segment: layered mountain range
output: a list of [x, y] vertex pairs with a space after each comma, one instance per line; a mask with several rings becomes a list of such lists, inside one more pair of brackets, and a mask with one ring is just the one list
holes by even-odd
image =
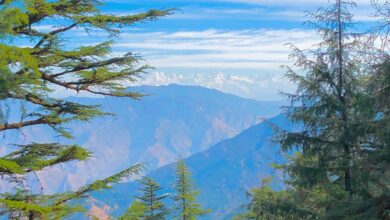
[[[248, 203], [248, 193], [251, 189], [260, 185], [263, 178], [269, 177], [273, 178], [272, 186], [277, 189], [283, 188], [283, 176], [281, 172], [272, 168], [272, 163], [280, 164], [285, 162], [285, 156], [280, 150], [279, 146], [274, 140], [274, 126], [289, 130], [294, 129], [292, 125], [288, 123], [284, 115], [280, 115], [276, 117], [253, 126], [245, 130], [236, 136], [222, 141], [216, 144], [207, 150], [191, 156], [185, 159], [185, 162], [191, 172], [195, 185], [199, 190], [200, 194], [198, 200], [204, 207], [212, 210], [212, 212], [200, 219], [215, 220], [230, 219], [232, 215], [237, 212]], [[96, 200], [91, 203], [96, 207], [111, 207], [105, 209], [107, 213], [112, 216], [121, 216], [137, 194], [137, 189], [140, 187], [137, 181], [117, 185], [112, 190], [96, 193], [94, 197]], [[175, 180], [174, 176], [175, 162], [151, 172], [148, 176], [152, 178], [165, 188], [161, 193], [166, 193], [172, 195], [175, 193], [173, 189]], [[165, 201], [172, 206], [173, 200], [169, 199]]]
[[86, 162], [76, 162], [48, 169], [38, 174], [44, 193], [52, 193], [75, 189], [82, 185], [97, 179], [106, 177], [136, 163], [147, 163], [149, 172], [173, 162], [180, 156], [187, 157], [206, 150], [222, 140], [233, 137], [243, 130], [257, 123], [261, 120], [278, 114], [280, 102], [261, 102], [242, 98], [210, 89], [194, 86], [166, 85], [168, 86], [142, 86], [128, 88], [132, 91], [137, 91], [147, 95], [139, 101], [120, 98], [97, 98], [71, 97], [67, 100], [74, 100], [87, 104], [100, 104], [105, 111], [114, 113], [115, 117], [109, 116], [93, 120], [88, 123], [72, 123], [67, 126], [75, 136], [75, 140], [67, 140], [54, 136], [48, 127], [31, 127], [24, 129], [20, 132], [5, 134], [0, 140], [0, 145], [5, 153], [10, 144], [20, 144], [32, 142], [55, 142], [76, 143], [87, 147], [95, 156]]

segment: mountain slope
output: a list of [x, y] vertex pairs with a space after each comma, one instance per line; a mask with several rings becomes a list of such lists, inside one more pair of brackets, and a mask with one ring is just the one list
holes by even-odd
[[[228, 215], [247, 203], [245, 192], [260, 184], [261, 178], [271, 176], [275, 178], [274, 183], [275, 188], [281, 188], [282, 177], [281, 173], [270, 167], [271, 163], [283, 163], [284, 159], [277, 144], [272, 141], [273, 132], [271, 124], [275, 124], [286, 129], [292, 129], [292, 127], [287, 121], [284, 115], [280, 115], [268, 121], [261, 123], [246, 130], [234, 137], [220, 142], [209, 149], [205, 151], [186, 158], [185, 162], [191, 171], [194, 180], [201, 193], [198, 200], [207, 207], [212, 209], [214, 212], [204, 219], [222, 220]], [[137, 183], [126, 183], [116, 187], [111, 191], [96, 194], [96, 198], [103, 201], [108, 201], [108, 204], [115, 208], [113, 215], [119, 215], [124, 212], [138, 186]], [[148, 176], [156, 180], [163, 186], [167, 187], [166, 192], [171, 194], [174, 181], [173, 174], [174, 164], [170, 164], [152, 172]]]
[[156, 87], [150, 86], [132, 87], [131, 91], [138, 91], [149, 95], [138, 101], [116, 98], [69, 98], [69, 99], [91, 104], [101, 104], [104, 110], [115, 113], [116, 117], [105, 117], [94, 120], [89, 123], [77, 124], [70, 124], [69, 128], [75, 135], [75, 140], [69, 141], [58, 138], [53, 138], [48, 128], [42, 127], [31, 127], [23, 130], [23, 133], [7, 134], [5, 138], [1, 139], [0, 146], [4, 146], [8, 143], [27, 143], [31, 141], [40, 142], [44, 141], [53, 142], [61, 141], [81, 144], [94, 153], [94, 157], [90, 161], [71, 164], [53, 168], [40, 173], [41, 181], [46, 193], [74, 189], [90, 181], [108, 176], [137, 162], [147, 162], [150, 170], [173, 162], [179, 154], [189, 156], [204, 150], [221, 140], [232, 137], [241, 131], [256, 123], [259, 117], [267, 117], [278, 114], [280, 103], [276, 102], [261, 102], [245, 99], [213, 90], [194, 86], [169, 85]]

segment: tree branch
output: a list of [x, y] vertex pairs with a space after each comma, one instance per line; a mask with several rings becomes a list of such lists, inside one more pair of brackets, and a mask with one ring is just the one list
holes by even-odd
[[77, 26], [79, 24], [77, 23], [73, 23], [73, 24], [66, 27], [60, 28], [50, 32], [45, 35], [34, 47], [35, 49], [40, 47], [46, 40], [52, 36], [53, 36], [60, 33], [67, 31]]
[[130, 58], [128, 57], [118, 57], [114, 58], [102, 61], [91, 63], [81, 66], [77, 66], [70, 70], [68, 70], [55, 74], [49, 75], [54, 78], [57, 77], [70, 73], [74, 72], [81, 71], [93, 68], [107, 66], [113, 64], [122, 62]]
[[27, 121], [23, 122], [15, 123], [7, 124], [9, 123], [1, 124], [0, 125], [0, 131], [2, 131], [14, 129], [21, 129], [19, 128], [35, 125], [49, 124], [51, 125], [58, 124], [60, 123], [52, 122], [51, 122], [44, 117], [41, 117], [41, 118], [34, 120]]
[[89, 88], [87, 88], [91, 85], [75, 86], [68, 82], [63, 82], [58, 80], [54, 78], [50, 75], [43, 73], [42, 72], [42, 77], [43, 79], [52, 83], [72, 90], [77, 92], [84, 91], [99, 95], [107, 96], [120, 97], [124, 97], [139, 98], [140, 95], [139, 95], [135, 93], [131, 93], [127, 94], [128, 93], [118, 94], [120, 93], [117, 94], [113, 92], [107, 92], [99, 91], [95, 91]]

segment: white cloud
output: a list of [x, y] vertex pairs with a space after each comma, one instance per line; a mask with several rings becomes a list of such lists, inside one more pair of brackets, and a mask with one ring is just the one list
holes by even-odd
[[[333, 0], [328, 1], [326, 0], [293, 0], [295, 1], [287, 0], [217, 0], [207, 1], [203, 0], [191, 1], [187, 0], [188, 6], [181, 8], [181, 12], [174, 13], [174, 14], [163, 19], [179, 19], [183, 20], [190, 19], [196, 20], [219, 19], [223, 19], [235, 16], [235, 20], [268, 20], [291, 21], [301, 21], [306, 20], [305, 11], [312, 11], [319, 7], [324, 7], [328, 6], [334, 2]], [[371, 21], [375, 19], [369, 16], [373, 14], [373, 8], [371, 5], [371, 0], [356, 0], [353, 2], [357, 3], [358, 8], [352, 8], [352, 11], [356, 12], [355, 17], [357, 21]], [[253, 7], [247, 8], [230, 8], [214, 6], [209, 8], [207, 7], [194, 6], [197, 4], [190, 4], [194, 2], [199, 3], [220, 2], [221, 5], [228, 2], [233, 3], [239, 3], [253, 5]], [[114, 12], [120, 15], [129, 14], [133, 14], [123, 11]], [[386, 0], [378, 0], [380, 4], [386, 2]], [[118, 0], [115, 2], [120, 2], [124, 3], [126, 2]], [[173, 6], [176, 3], [172, 2]]]
[[[303, 5], [317, 5], [326, 4], [329, 2], [326, 0], [293, 0], [295, 1], [289, 0], [196, 0], [199, 2], [232, 2], [243, 3], [252, 4], [273, 5], [291, 5], [291, 6], [300, 4]], [[368, 5], [370, 4], [370, 0], [353, 0], [355, 3], [363, 5]], [[128, 1], [126, 0], [106, 0], [103, 2], [108, 2], [125, 3]], [[188, 2], [194, 2], [194, 0], [183, 0], [181, 1]], [[387, 0], [378, 0], [384, 2]], [[332, 2], [332, 0], [329, 1]]]
[[260, 100], [281, 100], [280, 91], [287, 92], [292, 92], [296, 87], [283, 76], [279, 74], [229, 74], [220, 72], [212, 73], [200, 73], [202, 72], [187, 74], [182, 74], [159, 72], [154, 72], [149, 74], [148, 74], [141, 80], [132, 84], [133, 85], [167, 85], [172, 83], [186, 85], [196, 85], [219, 90], [228, 93], [234, 94], [242, 97]]
[[288, 56], [291, 50], [285, 44], [291, 42], [302, 48], [310, 48], [318, 39], [314, 32], [296, 29], [292, 30], [274, 30], [262, 29], [258, 30], [224, 31], [211, 29], [202, 31], [180, 31], [171, 33], [165, 32], [137, 33], [123, 33], [117, 44], [114, 47], [114, 51], [119, 54], [131, 51], [142, 54], [149, 64], [157, 68], [232, 68], [240, 72], [240, 69], [253, 69], [260, 72], [272, 70], [276, 71], [280, 69], [280, 65], [289, 64]]
[[[119, 55], [130, 51], [141, 54], [147, 63], [155, 67], [156, 71], [140, 79], [135, 85], [145, 84], [150, 85], [163, 85], [173, 83], [191, 85], [197, 85], [215, 89], [245, 97], [266, 100], [274, 100], [280, 98], [278, 94], [280, 90], [292, 91], [293, 86], [282, 77], [284, 70], [279, 66], [291, 63], [288, 58], [290, 51], [289, 47], [284, 44], [290, 42], [302, 48], [310, 48], [318, 39], [314, 32], [299, 29], [285, 30], [265, 29], [230, 31], [210, 29], [201, 31], [152, 32], [124, 32], [113, 49], [113, 55]], [[79, 35], [80, 38], [90, 38], [90, 36]], [[68, 91], [61, 91], [61, 93], [69, 94]]]
[[[245, 3], [252, 4], [271, 5], [281, 5], [285, 6], [288, 5], [292, 6], [301, 5], [307, 5], [305, 6], [312, 5], [319, 6], [328, 4], [328, 0], [293, 0], [295, 1], [287, 0], [219, 0], [217, 1], [224, 2], [230, 2]], [[360, 5], [370, 5], [370, 0], [354, 0], [354, 2]], [[379, 0], [382, 1], [387, 1], [385, 0]]]

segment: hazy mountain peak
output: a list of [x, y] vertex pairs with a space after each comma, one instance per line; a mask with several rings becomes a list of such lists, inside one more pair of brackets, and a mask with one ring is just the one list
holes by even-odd
[[[279, 112], [280, 102], [262, 102], [242, 98], [215, 90], [196, 86], [187, 86], [172, 84], [160, 86], [142, 86], [128, 88], [134, 91], [139, 91], [149, 95], [138, 101], [120, 98], [97, 98], [75, 97], [69, 98], [69, 100], [76, 99], [82, 103], [101, 104], [103, 109], [109, 112], [113, 112], [116, 116], [97, 119], [87, 123], [69, 125], [76, 138], [73, 142], [85, 146], [94, 153], [94, 158], [86, 162], [75, 163], [61, 167], [55, 167], [49, 170], [57, 175], [47, 176], [49, 172], [45, 171], [40, 174], [45, 180], [43, 184], [47, 193], [72, 189], [96, 179], [108, 176], [135, 163], [142, 162], [148, 163], [151, 170], [170, 163], [176, 160], [178, 155], [189, 156], [207, 149], [221, 140], [232, 137], [247, 128], [257, 123], [260, 118], [273, 116]], [[48, 141], [56, 142], [65, 140], [50, 137], [48, 128], [41, 127], [39, 128], [28, 128], [23, 131], [25, 136], [20, 134], [8, 135], [6, 140], [2, 139], [1, 146], [6, 146], [6, 143], [24, 143], [41, 140], [43, 136], [34, 134], [45, 134]], [[110, 164], [109, 168], [106, 164]]]

